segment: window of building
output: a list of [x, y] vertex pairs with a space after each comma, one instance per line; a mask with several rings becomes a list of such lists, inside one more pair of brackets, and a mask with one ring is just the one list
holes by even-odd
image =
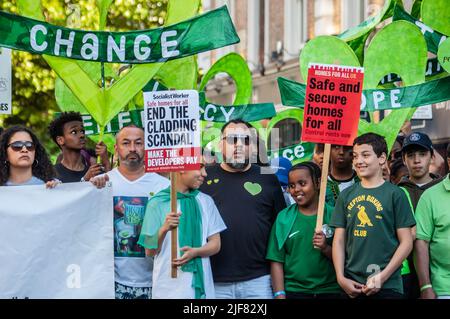
[[[301, 139], [301, 125], [298, 120], [292, 119], [286, 119], [277, 123], [272, 131], [273, 132], [274, 129], [278, 129], [278, 136], [275, 135], [272, 137], [272, 134], [269, 136], [268, 145], [269, 150], [274, 147], [277, 149], [281, 149], [286, 147], [300, 143]], [[276, 140], [272, 141], [273, 137]]]
[[342, 7], [341, 0], [309, 0], [307, 5], [308, 19], [308, 38], [311, 39], [317, 36], [322, 35], [332, 35], [337, 34], [341, 32], [341, 13]]
[[286, 61], [293, 59], [298, 59], [300, 50], [307, 39], [307, 23], [306, 10], [307, 12], [306, 0], [284, 0], [284, 42], [282, 45], [283, 49], [283, 60]]

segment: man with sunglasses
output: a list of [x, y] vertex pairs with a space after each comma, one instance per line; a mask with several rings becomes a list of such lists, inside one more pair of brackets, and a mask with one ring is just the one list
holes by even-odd
[[96, 154], [100, 156], [103, 164], [95, 164], [91, 165], [83, 155], [82, 152], [86, 144], [86, 140], [84, 128], [81, 115], [75, 112], [63, 112], [60, 116], [52, 121], [48, 127], [49, 133], [52, 138], [61, 150], [62, 154], [61, 162], [56, 164], [55, 167], [58, 179], [65, 183], [73, 182], [88, 181], [93, 177], [109, 169], [109, 160], [106, 146], [102, 141], [96, 145]]
[[267, 244], [271, 228], [278, 212], [286, 207], [280, 184], [270, 168], [261, 167], [256, 165], [257, 157], [253, 149], [257, 139], [255, 129], [249, 124], [241, 120], [232, 120], [223, 126], [221, 134], [220, 149], [223, 156], [222, 163], [207, 167], [207, 180], [199, 190], [212, 196], [228, 229], [221, 234], [222, 240], [221, 249], [219, 253], [211, 258], [211, 262], [215, 284], [216, 298], [223, 299], [245, 299], [254, 298], [267, 299], [272, 298], [269, 263], [265, 259]]

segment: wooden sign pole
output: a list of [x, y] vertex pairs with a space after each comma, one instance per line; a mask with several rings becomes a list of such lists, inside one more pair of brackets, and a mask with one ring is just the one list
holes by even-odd
[[[170, 194], [171, 208], [171, 212], [173, 212], [177, 213], [177, 202], [176, 179], [176, 175], [175, 171], [170, 173], [171, 187]], [[177, 228], [173, 228], [171, 232], [171, 260], [172, 262], [176, 259], [178, 258], [178, 253], [177, 249], [178, 243], [178, 233]], [[177, 278], [177, 267], [175, 266], [171, 263], [171, 278]]]
[[324, 155], [321, 176], [321, 182], [320, 187], [319, 200], [317, 216], [316, 227], [315, 232], [321, 232], [322, 230], [324, 212], [325, 204], [325, 200], [326, 190], [330, 160], [330, 156], [331, 144], [324, 144]]

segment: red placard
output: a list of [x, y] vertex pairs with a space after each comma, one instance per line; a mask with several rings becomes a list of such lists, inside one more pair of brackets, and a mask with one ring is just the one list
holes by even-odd
[[146, 150], [145, 154], [146, 172], [174, 172], [182, 170], [196, 170], [200, 169], [201, 147], [193, 147], [191, 148], [172, 148], [160, 149]]
[[334, 65], [316, 64], [310, 63], [308, 70], [308, 77], [305, 101], [304, 116], [301, 141], [306, 142], [324, 143], [340, 145], [352, 145], [354, 138], [356, 138], [358, 129], [358, 123], [360, 116], [360, 107], [363, 84], [364, 69], [359, 67], [354, 67]]

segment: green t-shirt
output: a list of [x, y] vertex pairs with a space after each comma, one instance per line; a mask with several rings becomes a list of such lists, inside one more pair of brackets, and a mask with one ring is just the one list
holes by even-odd
[[431, 280], [433, 288], [437, 295], [450, 295], [450, 180], [448, 175], [443, 181], [425, 191], [419, 201], [416, 210], [415, 216], [417, 220], [417, 231], [416, 235], [417, 239], [428, 241], [429, 243], [430, 264]]
[[[325, 293], [339, 293], [340, 289], [337, 283], [334, 268], [332, 262], [318, 250], [313, 247], [313, 237], [316, 224], [316, 219], [317, 215], [307, 216], [298, 211], [296, 203], [290, 206], [291, 207], [295, 206], [297, 212], [291, 229], [283, 246], [279, 249], [276, 233], [277, 224], [280, 228], [280, 219], [289, 209], [287, 208], [280, 212], [272, 229], [269, 239], [267, 254], [267, 259], [285, 264], [284, 265], [285, 290], [291, 292], [296, 292], [316, 294]], [[332, 211], [332, 207], [327, 207], [324, 216], [324, 224], [328, 223], [331, 217]], [[333, 238], [327, 238], [327, 242], [331, 244]]]
[[[399, 245], [399, 241], [396, 233], [397, 229], [415, 226], [414, 216], [405, 194], [396, 186], [387, 182], [376, 188], [363, 188], [360, 183], [355, 184], [342, 192], [336, 204], [335, 210], [331, 220], [330, 225], [336, 228], [345, 228], [346, 238], [344, 275], [362, 284], [366, 283], [368, 277], [378, 271], [382, 271], [389, 263]], [[392, 289], [403, 294], [403, 286], [399, 267], [383, 285], [382, 289]]]

